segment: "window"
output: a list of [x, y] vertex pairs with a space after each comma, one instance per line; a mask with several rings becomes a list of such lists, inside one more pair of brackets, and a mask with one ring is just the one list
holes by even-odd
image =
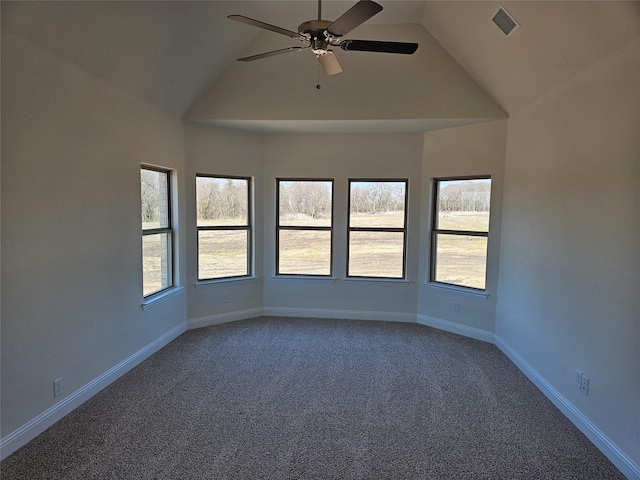
[[294, 179], [277, 179], [277, 206], [276, 261], [276, 275], [317, 275], [330, 276], [332, 272], [332, 210], [333, 180], [329, 179]]
[[405, 253], [406, 239], [406, 207], [408, 195], [408, 180], [349, 180], [349, 204], [347, 270], [347, 277], [374, 277], [398, 279], [405, 278], [406, 257]]
[[147, 297], [167, 289], [173, 286], [173, 266], [172, 243], [173, 235], [171, 213], [171, 172], [164, 170], [146, 166], [141, 168], [141, 205], [142, 239], [143, 295]]
[[488, 236], [489, 228], [491, 185], [491, 177], [476, 177], [472, 178], [451, 178], [434, 180], [434, 211], [432, 218], [431, 281], [483, 290], [485, 289]]
[[198, 280], [209, 280], [247, 276], [251, 275], [252, 239], [251, 178], [207, 175], [196, 175], [196, 192], [198, 259]]

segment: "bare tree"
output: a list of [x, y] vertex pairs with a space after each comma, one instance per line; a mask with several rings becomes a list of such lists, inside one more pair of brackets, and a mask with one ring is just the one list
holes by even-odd
[[157, 173], [149, 170], [141, 169], [141, 215], [143, 223], [154, 222], [158, 221], [159, 199], [159, 186]]
[[242, 219], [246, 218], [248, 201], [248, 181], [243, 179], [220, 178], [214, 177], [197, 177], [196, 182], [196, 206], [198, 218], [204, 220]]
[[440, 201], [440, 211], [455, 211], [478, 212], [484, 212], [489, 211], [490, 205], [490, 196], [491, 184], [486, 181], [469, 181], [467, 182], [453, 183], [445, 186], [441, 189], [439, 197]]
[[313, 218], [326, 218], [331, 216], [331, 183], [324, 181], [283, 181], [279, 183], [280, 189], [279, 193], [280, 199], [280, 203], [279, 207], [281, 216], [307, 216]]
[[383, 182], [353, 182], [351, 186], [351, 191], [350, 200], [352, 213], [364, 213], [373, 214], [387, 212], [394, 212], [403, 211], [405, 199], [405, 184], [398, 182]]

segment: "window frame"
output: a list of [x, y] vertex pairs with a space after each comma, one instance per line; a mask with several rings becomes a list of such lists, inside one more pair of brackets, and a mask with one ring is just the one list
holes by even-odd
[[143, 281], [142, 286], [143, 300], [147, 300], [152, 298], [171, 289], [175, 286], [174, 267], [174, 247], [175, 235], [173, 223], [173, 170], [152, 165], [140, 164], [140, 172], [146, 170], [166, 175], [167, 192], [166, 193], [167, 219], [167, 227], [147, 228], [146, 230], [141, 224], [142, 234], [142, 240], [144, 243], [144, 237], [154, 235], [166, 235], [168, 239], [167, 252], [167, 286], [161, 288], [146, 294], [144, 292], [144, 249], [142, 249], [142, 265]]
[[[253, 216], [253, 177], [247, 176], [212, 174], [196, 173], [195, 178], [196, 184], [194, 191], [196, 198], [196, 210], [195, 214], [196, 220], [196, 278], [198, 283], [207, 283], [225, 281], [231, 281], [239, 279], [249, 278], [253, 276], [253, 245], [254, 241]], [[198, 226], [197, 199], [197, 179], [200, 178], [212, 178], [226, 180], [243, 180], [247, 181], [247, 225]], [[217, 277], [200, 278], [200, 231], [232, 231], [234, 230], [246, 230], [247, 234], [247, 270], [246, 274]]]
[[[334, 218], [335, 182], [333, 178], [310, 178], [306, 177], [302, 178], [284, 178], [276, 177], [276, 186], [275, 211], [276, 215], [275, 230], [275, 275], [278, 277], [304, 277], [327, 278], [333, 277], [334, 243]], [[280, 225], [280, 186], [281, 182], [331, 182], [331, 217], [330, 226], [306, 226]], [[326, 231], [330, 232], [330, 247], [329, 274], [297, 273], [280, 273], [280, 230], [297, 231]]]
[[[474, 175], [472, 176], [436, 177], [432, 178], [432, 183], [430, 235], [429, 283], [449, 288], [462, 289], [473, 292], [486, 293], [488, 264], [488, 257], [490, 222], [487, 226], [487, 232], [480, 231], [441, 229], [437, 228], [438, 220], [438, 215], [440, 184], [441, 182], [454, 181], [489, 180], [493, 186], [491, 175]], [[482, 237], [487, 239], [487, 254], [485, 262], [485, 288], [481, 288], [465, 285], [440, 281], [436, 280], [437, 266], [437, 237], [439, 234], [463, 236], [468, 237]], [[491, 199], [489, 205], [489, 223], [491, 216]]]
[[[346, 279], [367, 279], [397, 281], [406, 281], [407, 277], [407, 249], [408, 227], [409, 178], [350, 178], [348, 181], [347, 202], [347, 227], [346, 262]], [[351, 196], [352, 183], [357, 183], [359, 182], [372, 182], [381, 183], [385, 182], [392, 183], [405, 183], [405, 188], [404, 195], [403, 228], [393, 227], [351, 227]], [[400, 277], [376, 276], [350, 275], [349, 271], [350, 259], [350, 246], [351, 232], [360, 232], [386, 232], [403, 233], [402, 276]]]

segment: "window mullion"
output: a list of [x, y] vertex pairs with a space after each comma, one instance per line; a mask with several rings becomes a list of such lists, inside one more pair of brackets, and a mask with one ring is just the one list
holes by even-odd
[[349, 227], [349, 231], [353, 231], [355, 232], [359, 231], [364, 232], [388, 232], [403, 233], [407, 230], [405, 228], [385, 227]]
[[333, 227], [327, 226], [278, 226], [279, 230], [289, 230], [293, 231], [295, 230], [302, 231], [331, 231]]
[[155, 228], [153, 229], [143, 229], [142, 231], [142, 235], [151, 235], [158, 234], [169, 233], [173, 232], [171, 228]]
[[469, 236], [488, 237], [488, 232], [477, 231], [457, 230], [443, 230], [435, 229], [433, 233], [449, 235]]
[[223, 226], [198, 226], [197, 229], [199, 231], [219, 231], [240, 230], [245, 230], [250, 228], [250, 227], [246, 225], [242, 225], [234, 226], [225, 225]]

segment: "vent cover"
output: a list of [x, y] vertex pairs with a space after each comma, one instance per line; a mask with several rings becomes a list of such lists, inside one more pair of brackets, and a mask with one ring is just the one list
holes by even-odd
[[520, 26], [512, 16], [501, 6], [500, 6], [494, 14], [492, 20], [504, 34], [508, 37], [516, 30], [520, 27]]

